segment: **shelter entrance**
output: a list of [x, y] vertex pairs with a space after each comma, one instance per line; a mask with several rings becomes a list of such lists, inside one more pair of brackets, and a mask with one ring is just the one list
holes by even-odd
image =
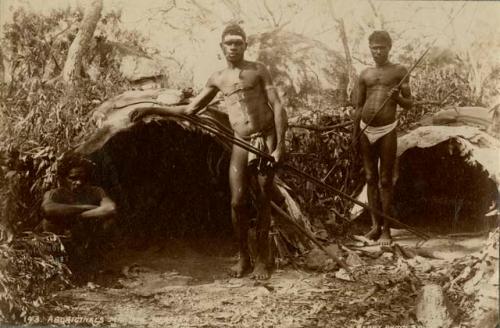
[[118, 223], [120, 230], [127, 235], [146, 239], [171, 237], [188, 238], [208, 237], [212, 235], [223, 236], [231, 236], [230, 201], [228, 178], [229, 153], [210, 136], [197, 131], [185, 128], [174, 122], [160, 120], [147, 123], [140, 123], [127, 130], [114, 135], [103, 147], [92, 154], [91, 158], [97, 165], [95, 180], [96, 184], [101, 185], [117, 203], [120, 209]]
[[461, 154], [460, 145], [455, 139], [450, 139], [428, 148], [412, 148], [405, 151], [399, 158], [399, 176], [394, 193], [397, 217], [403, 222], [418, 227], [423, 227], [447, 233], [482, 231], [486, 230], [495, 223], [493, 218], [489, 220], [484, 216], [495, 202], [498, 196], [496, 185], [489, 177], [488, 173], [479, 165], [475, 165], [473, 160]]

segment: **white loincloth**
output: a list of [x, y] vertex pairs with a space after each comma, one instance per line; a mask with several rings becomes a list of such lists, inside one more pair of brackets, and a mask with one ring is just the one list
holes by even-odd
[[363, 121], [360, 121], [360, 127], [363, 132], [367, 137], [371, 145], [372, 144], [373, 144], [382, 137], [386, 135], [395, 129], [397, 125], [397, 120], [392, 123], [384, 126], [379, 126], [375, 127], [371, 126], [367, 126]]

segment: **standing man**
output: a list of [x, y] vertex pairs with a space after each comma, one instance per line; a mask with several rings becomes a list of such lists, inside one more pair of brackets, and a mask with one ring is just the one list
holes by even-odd
[[[392, 216], [393, 188], [393, 177], [397, 146], [397, 137], [395, 129], [397, 125], [396, 114], [397, 104], [406, 110], [412, 108], [412, 102], [408, 76], [399, 89], [395, 87], [407, 75], [407, 69], [401, 65], [389, 62], [388, 56], [393, 43], [387, 31], [375, 31], [369, 37], [369, 45], [372, 56], [375, 62], [375, 67], [371, 67], [364, 70], [359, 77], [358, 93], [358, 100], [354, 122], [353, 138], [359, 138], [359, 146], [362, 154], [368, 189], [368, 202], [371, 207], [380, 210], [387, 215]], [[372, 229], [364, 236], [386, 245], [392, 242], [390, 233], [389, 222], [372, 213]], [[355, 144], [358, 140], [354, 139]], [[360, 131], [364, 132], [359, 135]]]
[[[235, 137], [250, 143], [255, 147], [271, 154], [277, 163], [281, 162], [285, 153], [285, 134], [287, 127], [287, 117], [275, 89], [269, 72], [263, 64], [244, 60], [244, 54], [247, 47], [245, 31], [238, 25], [232, 23], [223, 30], [220, 46], [227, 60], [227, 68], [213, 74], [202, 91], [189, 105], [158, 108], [139, 108], [131, 113], [131, 118], [134, 122], [146, 115], [190, 114], [194, 115], [208, 105], [218, 92], [222, 92], [230, 121]], [[269, 248], [268, 239], [270, 224], [270, 201], [273, 185], [274, 172], [262, 159], [240, 147], [233, 145], [229, 173], [231, 196], [231, 212], [233, 224], [239, 241], [239, 262], [231, 268], [233, 277], [241, 277], [251, 270], [251, 263], [248, 245], [249, 216], [248, 209], [249, 187], [252, 180], [257, 182], [257, 206], [258, 214], [256, 230], [257, 234], [257, 253], [254, 263], [252, 277], [256, 279], [268, 279], [270, 275], [268, 259]]]

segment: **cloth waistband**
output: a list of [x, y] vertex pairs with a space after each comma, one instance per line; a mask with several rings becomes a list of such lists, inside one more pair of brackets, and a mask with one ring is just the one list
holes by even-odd
[[362, 121], [360, 121], [360, 128], [361, 128], [371, 144], [375, 143], [376, 141], [389, 133], [396, 128], [398, 122], [397, 120], [392, 123], [382, 126], [368, 126]]

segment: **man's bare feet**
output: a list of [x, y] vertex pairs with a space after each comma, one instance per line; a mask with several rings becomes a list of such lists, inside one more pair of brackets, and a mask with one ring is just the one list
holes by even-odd
[[392, 242], [393, 242], [389, 231], [385, 230], [383, 230], [378, 240], [378, 244], [382, 246], [388, 246], [392, 244]]
[[261, 280], [266, 280], [270, 278], [270, 272], [266, 264], [261, 261], [256, 260], [258, 261], [255, 262], [255, 266], [251, 276], [252, 279]]
[[240, 278], [249, 273], [251, 269], [251, 265], [250, 260], [248, 257], [241, 257], [238, 261], [238, 263], [231, 267], [230, 271], [230, 275], [233, 277]]
[[363, 236], [366, 238], [372, 240], [378, 240], [381, 235], [381, 231], [382, 232], [380, 227], [372, 227], [370, 231]]

